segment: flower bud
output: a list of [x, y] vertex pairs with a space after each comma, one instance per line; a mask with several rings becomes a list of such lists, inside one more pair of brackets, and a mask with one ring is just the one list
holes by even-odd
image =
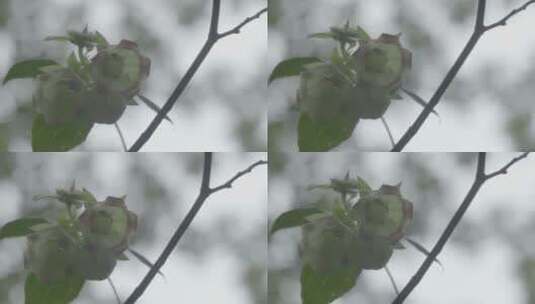
[[137, 227], [137, 216], [132, 212], [127, 209], [123, 198], [107, 197], [105, 201], [87, 209], [80, 215], [79, 219], [80, 223], [84, 230], [91, 247], [108, 251], [117, 255], [123, 252], [128, 246], [129, 240]]
[[393, 89], [398, 88], [400, 83], [403, 72], [411, 67], [411, 52], [401, 46], [399, 39], [399, 35], [382, 34], [378, 39], [374, 39], [361, 41], [361, 44], [353, 56], [355, 58], [359, 83], [363, 83], [374, 86]]
[[137, 44], [131, 41], [126, 40], [122, 40], [119, 44], [100, 50], [96, 56], [92, 59], [91, 72], [93, 77], [97, 84], [104, 87], [106, 91], [117, 93], [123, 95], [126, 99], [130, 99], [139, 92], [142, 82], [148, 77], [150, 70], [150, 59], [141, 55], [139, 52]]
[[394, 241], [401, 239], [404, 235], [413, 215], [413, 208], [412, 203], [401, 196], [400, 189], [400, 185], [393, 186], [389, 185], [383, 185], [379, 190], [373, 191], [367, 195], [360, 198], [353, 208], [353, 217], [359, 221], [364, 232], [373, 237], [382, 237]]

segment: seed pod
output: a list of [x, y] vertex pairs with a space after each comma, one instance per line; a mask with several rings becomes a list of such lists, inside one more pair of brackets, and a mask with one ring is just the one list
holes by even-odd
[[30, 234], [27, 238], [28, 242], [24, 260], [25, 268], [36, 275], [43, 283], [52, 283], [68, 279], [76, 270], [76, 266], [77, 247], [67, 235], [58, 227]]
[[309, 114], [310, 118], [317, 122], [328, 121], [345, 117], [356, 117], [356, 94], [355, 89], [350, 82], [341, 75], [336, 69], [336, 65], [327, 63], [315, 63], [307, 66], [304, 72], [301, 73], [300, 86], [297, 93], [297, 99], [300, 110]]
[[81, 101], [84, 90], [84, 86], [81, 80], [77, 77], [75, 73], [68, 69], [60, 66], [51, 66], [42, 68], [43, 72], [38, 78], [39, 83], [38, 88], [34, 96], [33, 100], [36, 111], [44, 115], [45, 121], [49, 124], [59, 124], [66, 123], [78, 118], [80, 110]]
[[379, 190], [373, 191], [367, 195], [360, 198], [353, 208], [352, 216], [360, 222], [363, 232], [374, 237], [381, 237], [386, 238], [392, 241], [397, 241], [403, 237], [409, 224], [412, 219], [413, 213], [412, 203], [401, 196], [400, 189], [400, 185], [393, 186], [391, 185], [383, 185]]
[[392, 89], [398, 88], [400, 83], [403, 72], [411, 67], [411, 52], [401, 46], [399, 39], [399, 35], [382, 34], [378, 39], [374, 39], [363, 41], [353, 56], [355, 58], [359, 83], [363, 83], [374, 86]]
[[98, 53], [92, 60], [91, 71], [93, 78], [99, 85], [104, 87], [106, 91], [117, 93], [123, 95], [126, 99], [130, 99], [138, 93], [142, 83], [148, 76], [150, 72], [150, 59], [141, 55], [139, 52], [137, 44], [131, 41], [126, 40], [122, 40], [119, 44], [102, 49]]
[[93, 248], [110, 252], [110, 254], [118, 255], [124, 251], [128, 246], [129, 240], [137, 227], [137, 216], [132, 212], [127, 209], [123, 198], [107, 197], [105, 201], [87, 209], [80, 215], [79, 220], [88, 240], [89, 245]]

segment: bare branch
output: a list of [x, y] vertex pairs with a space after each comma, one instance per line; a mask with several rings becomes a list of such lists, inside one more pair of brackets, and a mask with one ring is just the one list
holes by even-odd
[[454, 64], [450, 69], [430, 100], [426, 106], [414, 122], [403, 135], [391, 151], [394, 152], [399, 152], [403, 150], [406, 145], [417, 133], [425, 121], [434, 110], [435, 106], [439, 103], [443, 95], [451, 83], [454, 79], [475, 46], [481, 36], [482, 35], [475, 31], [472, 35]]
[[471, 187], [465, 197], [462, 203], [451, 219], [435, 245], [420, 267], [400, 293], [391, 304], [401, 304], [410, 294], [419, 283], [426, 273], [429, 268], [436, 259], [448, 241], [451, 235], [461, 220], [477, 194], [485, 182], [499, 174], [505, 174], [508, 168], [512, 166], [513, 164], [526, 157], [528, 153], [525, 153], [513, 159], [505, 166], [501, 169], [489, 175], [485, 175], [486, 157], [486, 153], [482, 152], [478, 154], [477, 166], [474, 180]]
[[263, 9], [251, 17], [249, 17], [237, 26], [229, 31], [219, 34], [218, 32], [218, 28], [220, 13], [220, 0], [213, 0], [212, 5], [212, 12], [208, 36], [202, 48], [188, 69], [186, 73], [182, 78], [162, 108], [157, 114], [145, 130], [131, 147], [128, 152], [138, 152], [152, 136], [163, 120], [168, 114], [176, 103], [179, 98], [183, 93], [197, 71], [206, 58], [213, 46], [221, 39], [231, 34], [238, 33], [241, 28], [253, 20], [260, 17], [267, 9]]
[[476, 32], [481, 31], [484, 27], [484, 22], [486, 6], [486, 0], [478, 0], [477, 12], [475, 26], [474, 31]]
[[214, 193], [223, 189], [230, 188], [231, 188], [233, 183], [242, 176], [251, 172], [257, 166], [266, 164], [269, 162], [262, 160], [261, 160], [254, 163], [244, 170], [239, 172], [226, 182], [223, 184], [214, 188], [210, 189], [210, 193]]
[[253, 164], [246, 169], [237, 173], [237, 174], [224, 184], [215, 188], [210, 188], [210, 183], [212, 163], [212, 152], [206, 152], [205, 154], [202, 178], [199, 193], [193, 205], [184, 218], [162, 252], [159, 257], [143, 279], [124, 303], [129, 304], [135, 303], [141, 296], [150, 284], [163, 265], [174, 250], [201, 208], [210, 195], [225, 188], [230, 188], [234, 181], [252, 171], [256, 166], [267, 163], [264, 161], [259, 161]]
[[520, 12], [527, 9], [529, 5], [534, 4], [535, 0], [532, 0], [527, 2], [520, 7], [513, 10], [508, 14], [500, 20], [494, 23], [484, 27], [483, 31], [487, 31], [499, 26], [505, 26], [510, 18], [511, 18]]
[[260, 18], [262, 14], [266, 13], [268, 9], [266, 7], [255, 14], [247, 18], [242, 22], [233, 28], [229, 30], [219, 34], [218, 37], [220, 39], [233, 34], [239, 34], [242, 28], [247, 24], [256, 19]]
[[501, 169], [497, 170], [496, 171], [486, 175], [486, 177], [487, 179], [495, 177], [495, 176], [503, 174], [507, 174], [508, 169], [517, 162], [524, 158], [526, 158], [529, 154], [531, 152], [526, 152], [514, 158], [508, 163], [503, 167]]
[[483, 34], [495, 27], [501, 25], [505, 25], [508, 19], [515, 15], [519, 12], [527, 8], [530, 4], [535, 3], [535, 0], [529, 1], [519, 8], [514, 10], [501, 20], [489, 26], [484, 26], [486, 0], [478, 0], [478, 3], [475, 28], [470, 38], [462, 51], [429, 101], [427, 105], [399, 140], [391, 151], [394, 152], [399, 152], [403, 150], [408, 143], [417, 133], [426, 120], [440, 101], [443, 95], [451, 83], [454, 79], [468, 57]]

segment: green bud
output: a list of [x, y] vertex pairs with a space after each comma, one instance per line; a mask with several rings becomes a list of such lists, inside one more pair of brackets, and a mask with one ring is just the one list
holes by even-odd
[[363, 83], [374, 86], [385, 88], [389, 88], [391, 91], [399, 88], [403, 72], [411, 67], [411, 52], [401, 46], [399, 39], [399, 35], [382, 34], [378, 39], [365, 40], [361, 41], [361, 44], [353, 56], [355, 58], [359, 83]]
[[412, 203], [401, 196], [400, 189], [400, 185], [393, 186], [389, 185], [383, 185], [379, 190], [373, 191], [367, 195], [360, 198], [353, 208], [352, 212], [352, 216], [360, 222], [365, 233], [373, 237], [379, 237], [386, 238], [392, 241], [397, 241], [403, 237], [409, 224], [412, 219], [413, 213], [413, 208]]
[[127, 209], [123, 198], [108, 197], [105, 201], [88, 208], [80, 215], [79, 219], [80, 223], [86, 234], [90, 246], [117, 254], [122, 253], [128, 246], [129, 240], [137, 228], [137, 216], [132, 212]]
[[108, 92], [118, 93], [129, 100], [139, 92], [142, 82], [148, 77], [150, 70], [150, 59], [141, 55], [139, 52], [137, 44], [131, 41], [123, 40], [119, 43], [120, 44], [101, 49], [92, 61], [91, 70], [92, 76], [99, 86], [103, 87]]

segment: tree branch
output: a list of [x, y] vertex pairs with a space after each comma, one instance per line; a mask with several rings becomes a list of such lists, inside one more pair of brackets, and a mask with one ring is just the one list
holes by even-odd
[[524, 153], [520, 156], [516, 157], [503, 167], [491, 174], [485, 174], [486, 158], [486, 153], [482, 152], [478, 154], [477, 167], [475, 177], [471, 187], [465, 197], [462, 203], [451, 219], [435, 245], [420, 267], [407, 284], [394, 300], [391, 304], [401, 304], [410, 294], [419, 283], [426, 273], [445, 245], [448, 241], [451, 235], [459, 223], [483, 184], [490, 179], [500, 174], [505, 174], [512, 165], [524, 158], [526, 158], [529, 152]]
[[535, 0], [532, 0], [525, 3], [525, 4], [518, 8], [513, 10], [507, 15], [500, 20], [494, 23], [484, 27], [484, 31], [487, 31], [499, 26], [505, 26], [508, 20], [515, 15], [524, 10], [528, 8], [528, 6], [535, 3]]
[[484, 23], [486, 7], [486, 0], [478, 0], [477, 10], [476, 19], [474, 30], [474, 32], [476, 32], [481, 31], [484, 27]]
[[526, 152], [524, 153], [523, 153], [517, 157], [514, 158], [507, 164], [500, 169], [495, 171], [491, 173], [486, 175], [486, 179], [489, 179], [502, 174], [507, 174], [509, 168], [514, 164], [522, 159], [527, 157], [528, 156], [530, 152]]
[[244, 170], [240, 171], [231, 178], [226, 182], [218, 186], [211, 189], [210, 188], [210, 193], [214, 193], [221, 190], [231, 188], [233, 183], [242, 176], [249, 173], [257, 166], [266, 164], [269, 162], [262, 160], [261, 160], [254, 163]]
[[267, 7], [266, 7], [255, 14], [247, 18], [242, 22], [233, 28], [224, 32], [223, 32], [218, 35], [219, 39], [220, 39], [233, 34], [239, 34], [242, 28], [247, 24], [256, 19], [260, 18], [261, 15], [267, 12]]
[[489, 26], [484, 26], [486, 0], [478, 0], [476, 20], [474, 30], [466, 45], [429, 101], [427, 105], [422, 111], [416, 119], [399, 140], [391, 151], [394, 152], [400, 152], [417, 133], [426, 120], [440, 101], [443, 95], [459, 71], [479, 40], [486, 32], [499, 25], [505, 25], [508, 19], [512, 17], [521, 11], [527, 8], [530, 4], [535, 3], [535, 0], [529, 1], [519, 8], [514, 10], [499, 21]]
[[232, 34], [238, 33], [244, 26], [255, 19], [259, 18], [262, 14], [266, 12], [267, 8], [263, 9], [254, 15], [245, 19], [244, 21], [234, 28], [221, 34], [218, 33], [218, 27], [220, 15], [220, 0], [212, 0], [212, 12], [208, 36], [202, 48], [187, 71], [178, 84], [162, 108], [157, 114], [149, 125], [132, 146], [129, 150], [129, 152], [138, 152], [150, 138], [176, 103], [178, 99], [183, 93], [197, 71], [206, 58], [213, 46], [221, 39]]
[[178, 244], [184, 234], [187, 230], [208, 197], [214, 193], [225, 188], [230, 188], [233, 182], [244, 175], [252, 171], [256, 166], [268, 163], [265, 161], [258, 161], [243, 171], [238, 172], [237, 174], [224, 184], [215, 188], [210, 188], [210, 183], [212, 163], [212, 152], [206, 152], [204, 158], [204, 162], [202, 178], [199, 193], [193, 205], [184, 218], [162, 252], [157, 260], [148, 272], [143, 279], [124, 303], [125, 304], [133, 304], [138, 300], [150, 284], [163, 265], [167, 260]]

